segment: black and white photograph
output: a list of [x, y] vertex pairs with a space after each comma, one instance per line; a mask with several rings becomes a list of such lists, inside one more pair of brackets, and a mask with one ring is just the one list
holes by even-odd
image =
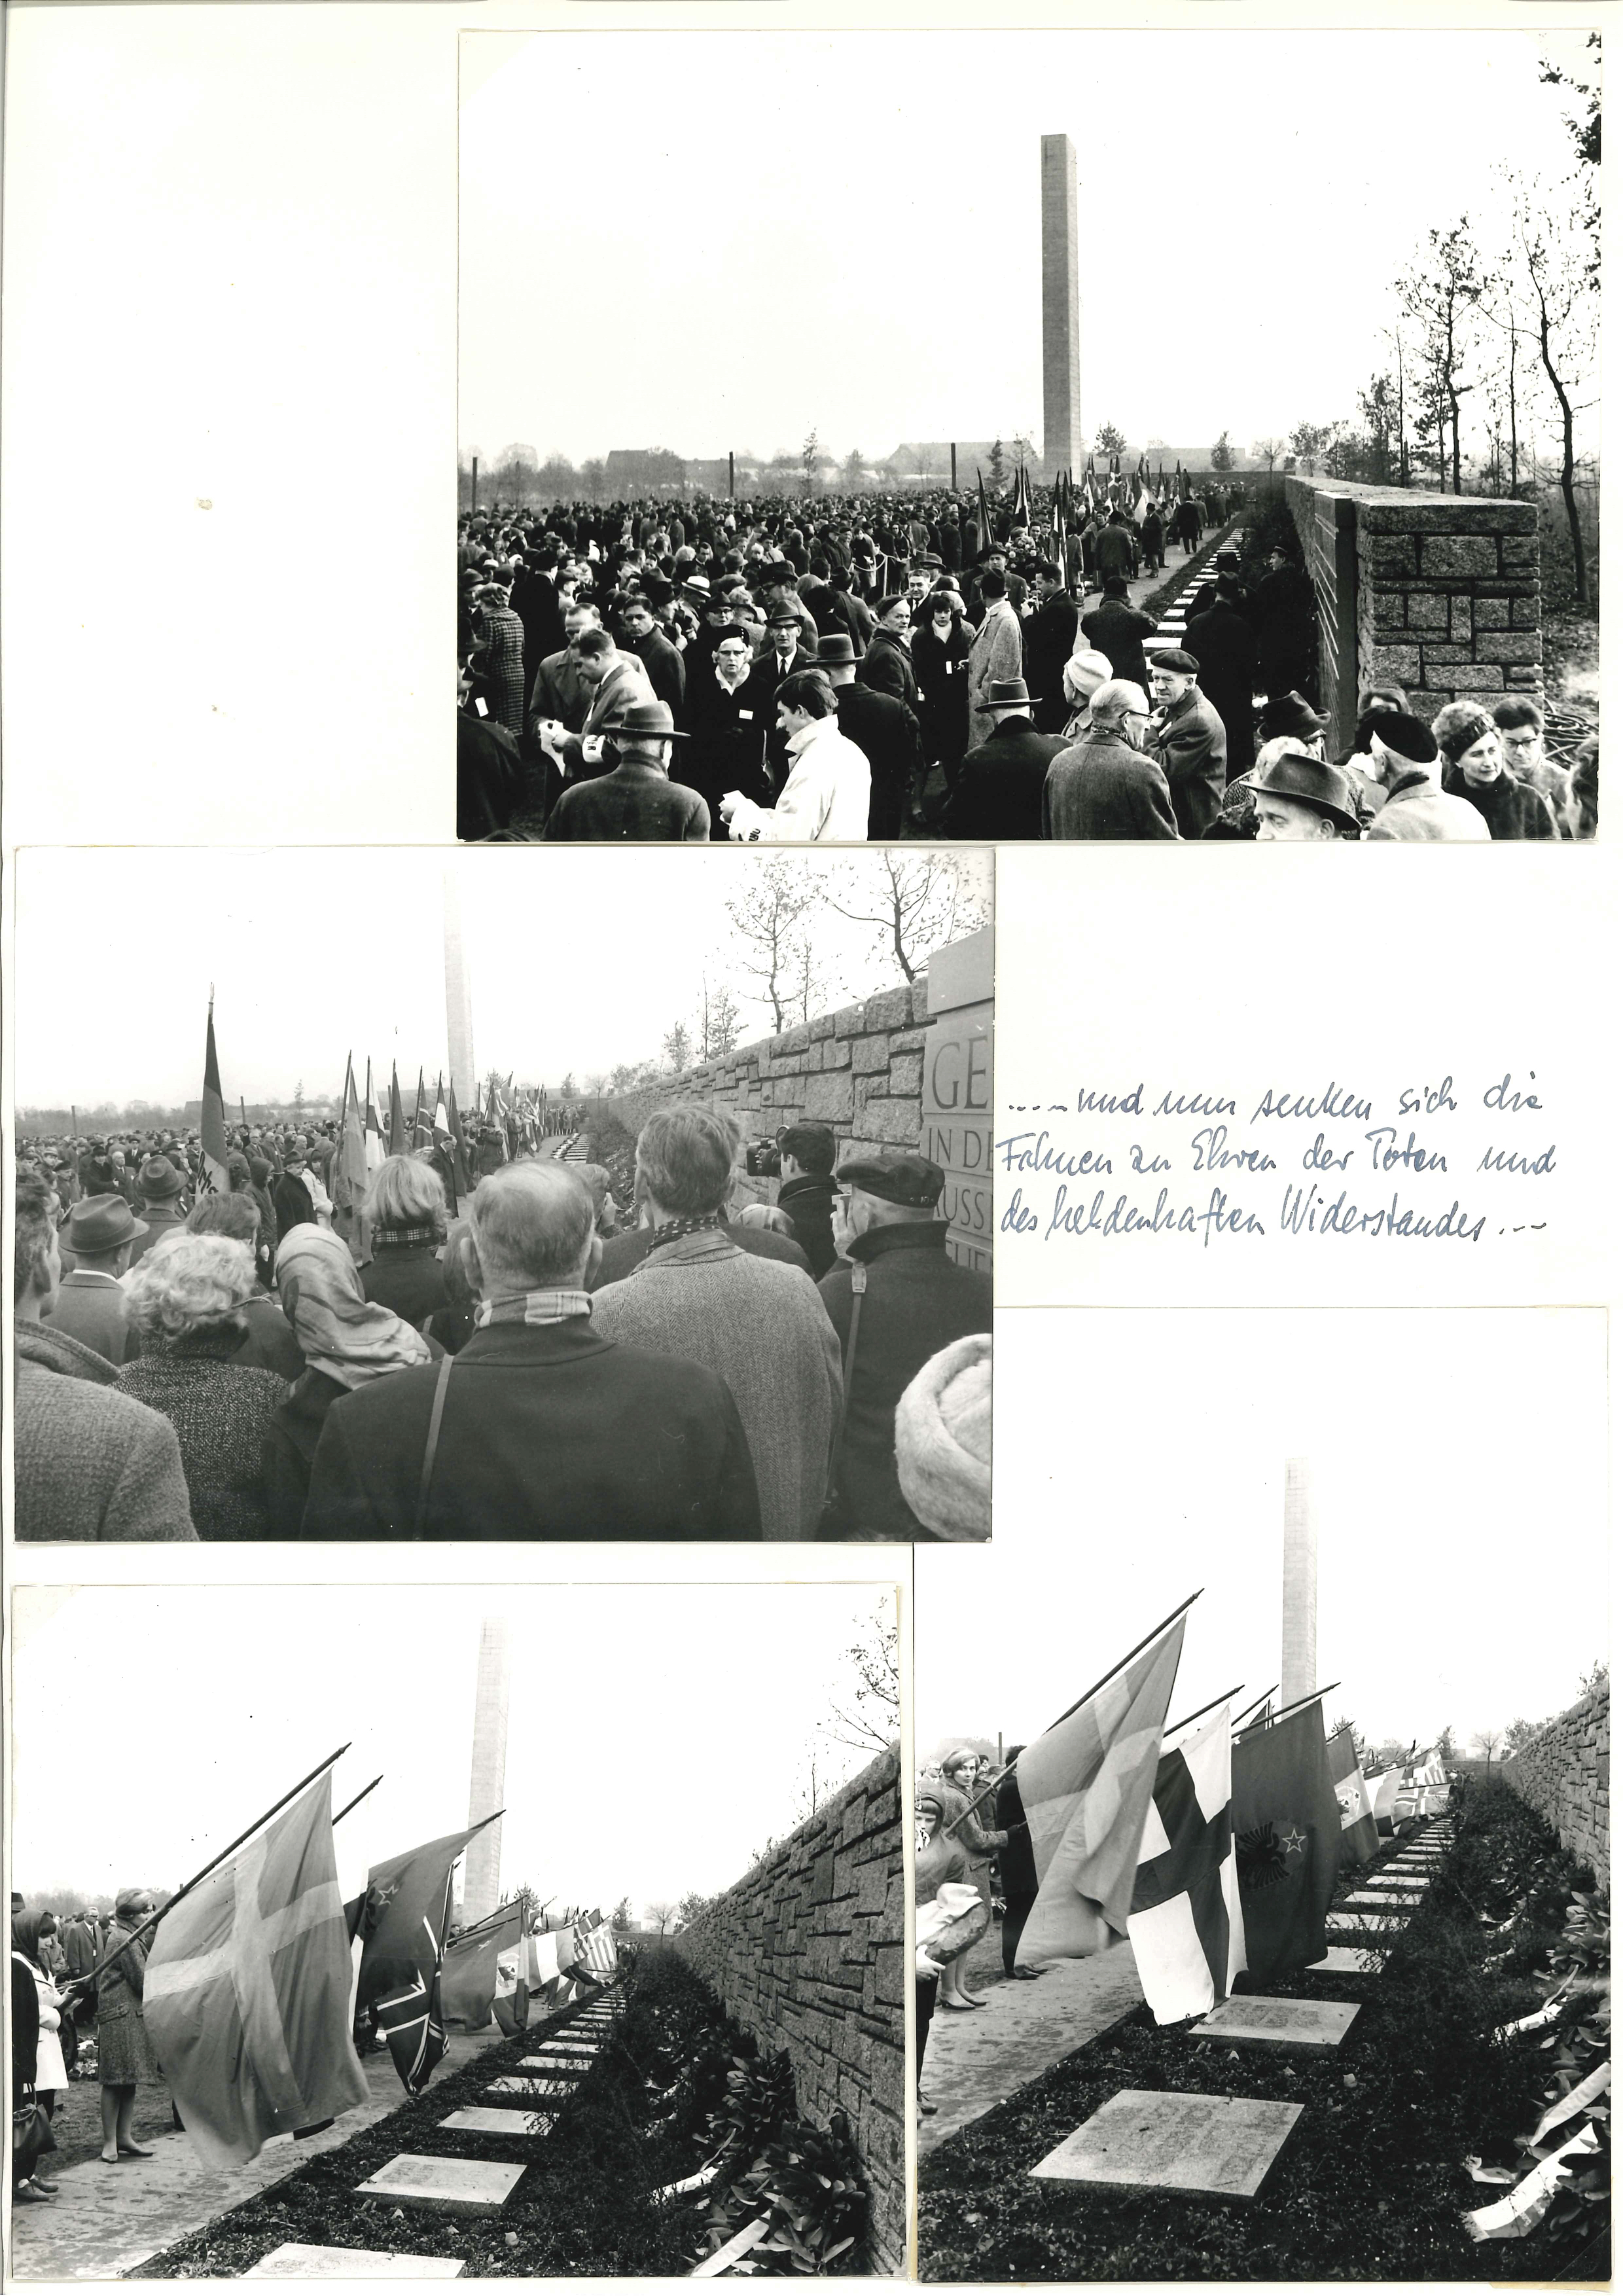
[[[882, 1583], [23, 1587], [14, 1596], [11, 1881], [12, 2281], [714, 2277], [730, 2271], [893, 2276], [906, 2247], [899, 1589]], [[124, 1770], [106, 1759], [110, 1711], [135, 1726]]]
[[[459, 154], [458, 836], [471, 839], [1586, 841], [1597, 825], [1601, 33], [1566, 29], [777, 31], [750, 29], [463, 31]], [[1044, 102], [978, 106], [973, 194], [943, 184], [937, 161], [971, 91], [1016, 86]], [[1161, 147], [1160, 119], [1255, 127], [1255, 177], [1217, 136], [1189, 169]], [[1122, 197], [1157, 286], [1136, 310], [1119, 282]], [[591, 185], [580, 215], [561, 187]]]
[[942, 2282], [1603, 2282], [1610, 2276], [1607, 1321], [1601, 1312], [1324, 1310], [1026, 1312], [1004, 1319], [1004, 1389], [1048, 1368], [1072, 1400], [1048, 1427], [1040, 1463], [1005, 1456], [995, 1551], [915, 1562], [914, 1783], [920, 2276]]
[[[15, 1532], [23, 1540], [702, 1539], [733, 1541], [985, 1539], [991, 1532], [993, 855], [901, 847], [853, 855], [707, 853], [676, 871], [659, 855], [273, 851], [25, 854], [18, 872]], [[109, 976], [102, 939], [64, 942], [55, 928], [64, 876], [119, 940], [140, 941], [155, 913], [186, 919], [131, 1010]]]

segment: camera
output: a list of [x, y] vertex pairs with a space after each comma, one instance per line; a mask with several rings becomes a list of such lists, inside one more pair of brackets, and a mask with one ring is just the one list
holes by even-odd
[[747, 1142], [745, 1148], [745, 1167], [748, 1177], [759, 1178], [781, 1177], [781, 1153], [777, 1141], [773, 1138], [764, 1137]]

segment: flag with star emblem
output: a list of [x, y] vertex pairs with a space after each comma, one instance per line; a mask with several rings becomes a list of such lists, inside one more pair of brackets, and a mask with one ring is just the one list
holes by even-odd
[[243, 1848], [217, 1867], [159, 1925], [145, 1971], [143, 2010], [147, 2030], [193, 2149], [207, 2168], [224, 2169], [251, 2161], [271, 2136], [302, 2130], [365, 2102], [370, 2092], [350, 2033], [351, 1947], [335, 1872], [329, 1773], [322, 1777]]
[[1341, 1818], [1340, 1864], [1343, 1869], [1364, 1866], [1375, 1855], [1378, 1846], [1378, 1833], [1350, 1728], [1344, 1728], [1329, 1741], [1326, 1751], [1333, 1788]]
[[1030, 1963], [1098, 1953], [1126, 1937], [1137, 1872], [1139, 1847], [1154, 1788], [1161, 1734], [1183, 1644], [1183, 1614], [1055, 1726], [1023, 1749], [1016, 1762], [1016, 1777], [1029, 1826], [1039, 1889], [1021, 1936], [1021, 1956]]
[[409, 2095], [418, 2095], [446, 2053], [447, 2038], [440, 1998], [440, 1976], [449, 1922], [452, 1880], [455, 1865], [477, 1827], [463, 1830], [400, 1854], [371, 1869], [365, 1896], [358, 1904], [355, 1931], [364, 1941], [356, 1997], [357, 2012], [370, 2012], [378, 2035], [387, 2041], [396, 2069]]
[[1161, 1754], [1143, 1837], [1127, 1929], [1146, 2001], [1159, 2024], [1206, 2013], [1227, 1998], [1234, 1977], [1246, 1964], [1231, 1814], [1231, 1723], [1226, 1700], [1202, 1726]]
[[1263, 1727], [1242, 1733], [1234, 1744], [1232, 1808], [1245, 1939], [1246, 1967], [1261, 1985], [1323, 1958], [1326, 1950], [1324, 1920], [1337, 1882], [1340, 1861], [1340, 1816], [1326, 1753], [1321, 1701], [1315, 1700]]

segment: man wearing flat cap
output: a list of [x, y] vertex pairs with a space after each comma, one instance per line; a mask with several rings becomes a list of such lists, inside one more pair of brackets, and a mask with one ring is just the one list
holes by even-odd
[[1181, 648], [1155, 652], [1150, 663], [1150, 694], [1155, 711], [1149, 731], [1150, 743], [1166, 776], [1180, 836], [1186, 840], [1200, 838], [1221, 811], [1226, 782], [1226, 737], [1222, 719], [1197, 685], [1199, 663]]
[[1439, 744], [1430, 728], [1413, 714], [1390, 709], [1370, 710], [1362, 722], [1367, 732], [1372, 770], [1385, 789], [1385, 800], [1369, 828], [1369, 841], [1484, 841], [1491, 836], [1486, 822], [1469, 800], [1445, 791], [1440, 784]]
[[71, 1249], [74, 1264], [42, 1318], [56, 1330], [64, 1332], [117, 1366], [141, 1354], [140, 1339], [129, 1317], [119, 1279], [128, 1268], [135, 1242], [149, 1233], [147, 1223], [135, 1218], [121, 1195], [109, 1193], [86, 1198], [72, 1207], [62, 1238]]
[[947, 1253], [947, 1225], [939, 1215], [946, 1177], [940, 1166], [915, 1151], [883, 1150], [850, 1156], [834, 1169], [841, 1197], [835, 1211], [834, 1241], [840, 1257], [817, 1286], [840, 1342], [846, 1400], [842, 1437], [835, 1477], [841, 1537], [878, 1540], [930, 1538], [902, 1495], [896, 1458], [896, 1413], [901, 1396], [924, 1365], [954, 1340], [992, 1331], [991, 1275], [957, 1265]]
[[605, 736], [615, 762], [611, 772], [565, 789], [546, 823], [546, 841], [709, 841], [711, 819], [706, 800], [697, 791], [672, 781], [669, 771], [675, 742], [687, 739], [674, 727], [671, 710], [662, 700], [628, 704]]

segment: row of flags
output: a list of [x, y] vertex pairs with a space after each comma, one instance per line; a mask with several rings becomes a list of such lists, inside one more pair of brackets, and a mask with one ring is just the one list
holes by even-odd
[[612, 1927], [596, 1908], [526, 1936], [526, 1906], [519, 1900], [452, 1937], [454, 1869], [470, 1841], [497, 1815], [373, 1865], [365, 1891], [347, 1903], [340, 1898], [334, 1849], [330, 1761], [164, 1907], [148, 1953], [143, 2004], [147, 2031], [189, 2138], [204, 2166], [223, 2169], [251, 2161], [273, 2136], [311, 2134], [370, 2095], [353, 2036], [359, 2020], [386, 2042], [406, 2093], [418, 2095], [445, 2054], [450, 2026], [482, 2030], [493, 2015], [508, 2033], [526, 2023], [529, 1999], [543, 1992], [555, 2004], [572, 1987], [611, 1977], [618, 1963]]
[[[1191, 475], [1177, 460], [1169, 477], [1161, 463], [1151, 473], [1147, 455], [1141, 454], [1135, 471], [1124, 472], [1119, 453], [1109, 455], [1107, 470], [1098, 471], [1091, 453], [1079, 483], [1069, 467], [1058, 472], [1049, 490], [1048, 518], [1054, 542], [1060, 546], [1091, 517], [1121, 510], [1140, 526], [1152, 510], [1164, 515], [1194, 491]], [[1029, 527], [1034, 522], [1034, 496], [1024, 461], [1018, 466], [1011, 516], [1013, 525]], [[983, 473], [978, 468], [977, 480], [980, 529], [988, 537], [993, 531]]]
[[1447, 1779], [1436, 1752], [1365, 1777], [1349, 1727], [1326, 1740], [1321, 1693], [1235, 1727], [1230, 1693], [1169, 1731], [1166, 1721], [1183, 1646], [1187, 1603], [1053, 1726], [1019, 1753], [1013, 1769], [1029, 1828], [1039, 1888], [1020, 1941], [1024, 1961], [1086, 1956], [1129, 1939], [1148, 2005], [1161, 2024], [1206, 2013], [1225, 2001], [1242, 1970], [1265, 1984], [1324, 1956], [1325, 1918], [1342, 1871], [1367, 1862], [1396, 1817], [1440, 1806]]

